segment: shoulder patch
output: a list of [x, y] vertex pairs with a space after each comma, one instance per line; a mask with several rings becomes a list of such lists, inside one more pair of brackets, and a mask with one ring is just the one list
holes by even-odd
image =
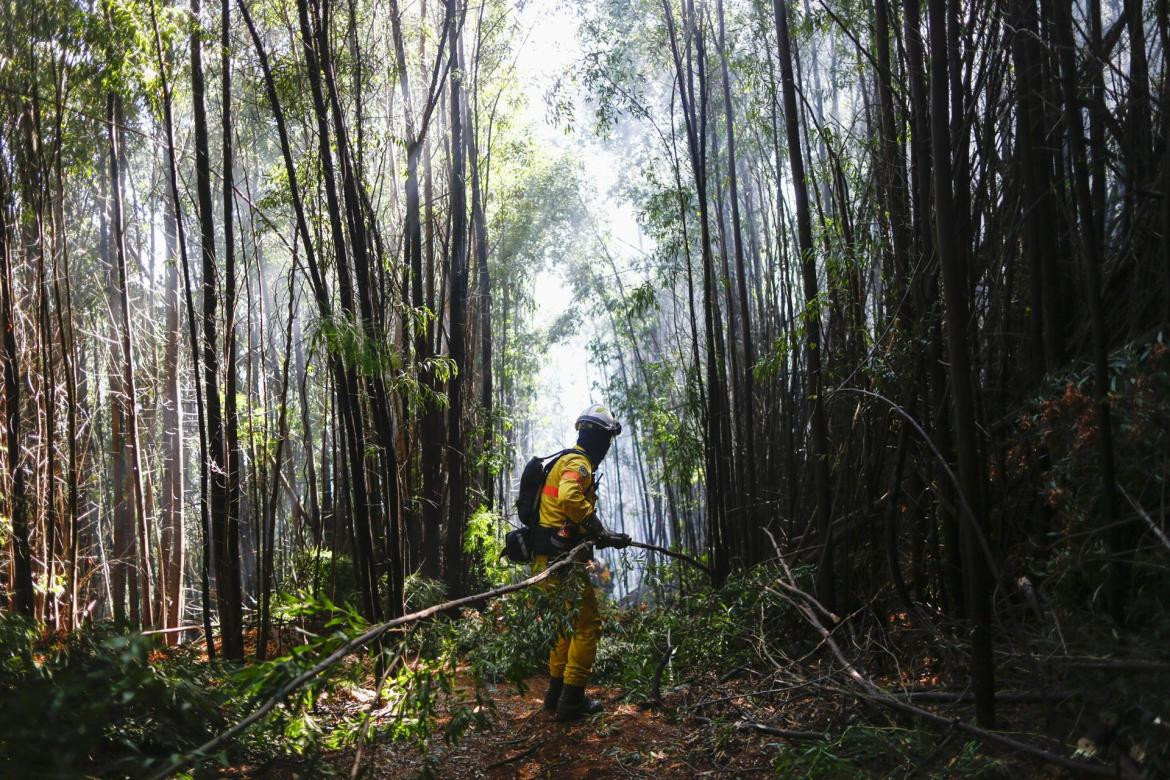
[[578, 467], [578, 472], [583, 479], [589, 479], [589, 473], [584, 465]]

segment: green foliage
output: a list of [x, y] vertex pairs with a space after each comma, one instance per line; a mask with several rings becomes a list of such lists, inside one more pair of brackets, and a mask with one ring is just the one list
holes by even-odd
[[507, 451], [507, 439], [505, 432], [514, 430], [514, 417], [509, 409], [495, 406], [487, 413], [481, 405], [476, 405], [475, 427], [468, 438], [473, 448], [475, 466], [479, 469], [486, 469], [489, 476], [494, 478], [510, 467], [510, 461]]
[[[769, 585], [780, 576], [773, 566], [765, 565], [733, 575], [720, 590], [699, 583], [694, 569], [673, 562], [647, 574], [660, 581], [643, 584], [674, 593], [672, 600], [652, 608], [645, 605], [623, 610], [608, 610], [604, 615], [606, 624], [602, 634], [612, 638], [603, 643], [594, 671], [599, 677], [621, 685], [634, 700], [645, 699], [652, 689], [655, 673], [666, 655], [668, 647], [672, 648], [670, 663], [663, 669], [662, 688], [680, 681], [723, 672], [758, 659], [757, 636], [786, 636], [784, 652], [795, 655], [813, 641], [792, 631], [803, 623], [787, 601]], [[798, 570], [798, 577], [808, 578], [808, 570]]]
[[[658, 6], [644, 0], [608, 0], [583, 6], [579, 31], [585, 49], [582, 66], [577, 76], [592, 98], [594, 113], [593, 129], [599, 136], [608, 137], [626, 115], [640, 117], [646, 114], [648, 101], [646, 95], [654, 63], [648, 62], [644, 53], [665, 45]], [[572, 127], [573, 115], [559, 117], [566, 127]]]
[[397, 371], [392, 375], [391, 390], [405, 397], [413, 410], [420, 410], [427, 404], [439, 409], [448, 409], [449, 399], [446, 393], [436, 390], [420, 378], [429, 377], [437, 387], [442, 387], [452, 378], [458, 374], [458, 368], [454, 361], [444, 355], [436, 355], [417, 363], [415, 371]]
[[501, 556], [503, 549], [502, 529], [505, 523], [499, 514], [482, 504], [469, 518], [464, 534], [464, 551], [470, 560], [469, 582], [474, 583], [473, 588], [497, 587], [508, 582], [516, 571], [516, 567], [508, 563]]
[[[314, 666], [370, 626], [354, 608], [335, 603], [326, 597], [302, 594], [283, 594], [273, 612], [287, 618], [299, 618], [322, 626], [320, 634], [303, 644], [294, 645], [286, 655], [239, 669], [231, 678], [230, 685], [235, 694], [245, 700], [249, 711], [276, 694], [286, 684]], [[334, 688], [356, 685], [365, 673], [361, 664], [339, 663], [332, 665], [310, 679], [282, 708], [278, 708], [247, 734], [247, 740], [257, 748], [294, 755], [303, 755], [319, 748], [323, 741], [345, 739], [334, 732], [347, 729], [344, 723], [326, 730], [326, 722], [313, 712], [323, 692]]]
[[571, 633], [578, 606], [577, 598], [581, 590], [580, 577], [586, 576], [582, 570], [574, 570], [571, 574], [547, 587], [530, 588], [496, 600], [480, 612], [466, 612], [449, 636], [459, 654], [464, 657], [477, 680], [495, 682], [506, 680], [519, 685], [528, 677], [545, 673], [549, 654], [559, 635]]
[[[801, 776], [829, 780], [863, 777], [887, 777], [902, 770], [912, 772], [914, 776], [948, 778], [957, 776], [987, 778], [1007, 777], [1006, 769], [997, 761], [978, 752], [977, 743], [969, 742], [964, 744], [957, 755], [937, 755], [938, 736], [932, 733], [901, 728], [887, 728], [867, 726], [850, 726], [839, 736], [829, 741], [806, 743], [777, 742], [772, 767], [777, 775], [789, 777]], [[938, 765], [930, 765], [929, 759], [939, 759]]]
[[[367, 664], [352, 661], [334, 664], [312, 678], [285, 706], [274, 711], [248, 735], [249, 742], [270, 752], [305, 755], [321, 749], [339, 749], [379, 736], [411, 743], [424, 752], [430, 739], [441, 726], [445, 739], [455, 739], [468, 728], [482, 724], [483, 704], [475, 690], [469, 701], [455, 683], [459, 658], [453, 641], [441, 641], [449, 627], [438, 624], [438, 628], [416, 629], [406, 634], [390, 634], [366, 656], [375, 661], [373, 672], [383, 678], [382, 689], [373, 692], [381, 714], [375, 722], [367, 707], [360, 714], [328, 717], [320, 709], [320, 701], [338, 691], [360, 688], [372, 670]], [[237, 695], [249, 701], [249, 709], [276, 694], [284, 686], [370, 627], [355, 609], [337, 604], [326, 598], [302, 595], [283, 598], [279, 609], [284, 616], [303, 618], [315, 624], [324, 623], [320, 635], [292, 648], [288, 655], [239, 670], [230, 681]], [[425, 602], [443, 599], [442, 586], [418, 577], [407, 595], [413, 609], [429, 605]], [[438, 718], [441, 710], [450, 716], [443, 722]]]
[[[338, 553], [323, 547], [310, 547], [296, 551], [293, 557], [293, 581], [300, 584], [301, 588], [315, 594], [324, 593], [332, 600], [345, 604], [360, 603], [360, 593], [353, 567], [352, 559], [347, 555]], [[301, 597], [298, 593], [293, 599], [294, 604]], [[284, 599], [278, 599], [279, 603], [284, 603]]]
[[[1104, 517], [1098, 443], [1099, 430], [1090, 370], [1086, 368], [1075, 374], [1050, 379], [1047, 395], [1033, 404], [1017, 423], [1019, 433], [1006, 452], [1005, 475], [1029, 475], [1033, 492], [1025, 497], [1033, 504], [1019, 513], [1027, 516], [1040, 515], [1045, 521], [1042, 555], [1031, 563], [1047, 597], [1062, 605], [1086, 605], [1093, 611], [1106, 609], [1100, 586], [1107, 578], [1111, 557], [1105, 543], [1105, 529], [1116, 519]], [[1130, 521], [1126, 531], [1129, 546], [1134, 547], [1134, 595], [1130, 612], [1151, 636], [1170, 637], [1170, 626], [1161, 607], [1170, 597], [1166, 568], [1166, 551], [1125, 496], [1155, 518], [1166, 489], [1166, 475], [1170, 473], [1170, 376], [1170, 349], [1162, 337], [1115, 352], [1110, 357], [1110, 399], [1120, 510]]]
[[109, 626], [42, 640], [35, 626], [16, 615], [0, 617], [0, 655], [6, 659], [0, 670], [0, 774], [7, 776], [80, 776], [90, 773], [116, 777], [140, 774], [177, 751], [193, 748], [226, 726], [233, 707], [209, 665], [193, 663], [192, 651], [162, 653], [156, 640], [148, 636], [119, 634]]
[[416, 572], [408, 575], [404, 586], [406, 610], [410, 612], [421, 610], [444, 602], [448, 599], [445, 583], [437, 579], [425, 577]]
[[328, 320], [320, 320], [318, 324], [318, 336], [329, 353], [337, 357], [347, 365], [352, 365], [363, 376], [384, 375], [401, 368], [401, 358], [390, 342], [370, 337], [361, 326], [346, 316], [336, 315]]

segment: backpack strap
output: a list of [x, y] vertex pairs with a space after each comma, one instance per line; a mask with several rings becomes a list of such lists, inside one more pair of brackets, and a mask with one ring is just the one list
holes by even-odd
[[[545, 480], [547, 484], [548, 475], [559, 460], [566, 455], [576, 452], [576, 448], [568, 448], [548, 457], [552, 460], [545, 466]], [[543, 494], [555, 499], [559, 497], [559, 487], [545, 484], [542, 487]]]

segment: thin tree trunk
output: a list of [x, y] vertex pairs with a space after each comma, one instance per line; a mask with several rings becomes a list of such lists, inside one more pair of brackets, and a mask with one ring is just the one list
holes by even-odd
[[723, 0], [717, 3], [720, 42], [719, 46], [727, 140], [729, 193], [738, 295], [738, 316], [743, 353], [741, 388], [742, 395], [738, 400], [735, 415], [740, 435], [738, 458], [741, 472], [741, 489], [738, 501], [744, 508], [741, 514], [743, 519], [742, 544], [753, 560], [766, 547], [765, 539], [758, 527], [759, 519], [757, 515], [757, 490], [754, 393], [754, 373], [755, 355], [752, 334], [744, 245], [741, 223], [735, 129], [735, 116], [731, 93], [731, 82], [728, 64]]
[[[165, 575], [163, 628], [172, 628], [181, 625], [184, 609], [183, 573], [185, 562], [184, 519], [184, 454], [180, 373], [180, 344], [182, 337], [180, 321], [181, 300], [179, 290], [179, 260], [177, 250], [177, 228], [173, 201], [164, 212], [164, 231], [166, 235], [166, 303], [167, 307], [165, 336], [163, 422], [164, 456], [162, 538], [162, 558], [159, 564]], [[167, 633], [167, 644], [176, 644], [182, 635], [176, 633]]]
[[173, 98], [166, 64], [164, 60], [155, 4], [151, 1], [150, 11], [156, 58], [159, 68], [163, 99], [162, 103], [167, 152], [167, 168], [175, 227], [183, 278], [183, 285], [189, 340], [191, 352], [200, 448], [200, 495], [201, 567], [200, 574], [202, 619], [207, 652], [209, 660], [215, 659], [215, 648], [211, 625], [211, 600], [209, 575], [211, 527], [209, 501], [209, 455], [199, 344], [184, 220], [182, 216], [182, 201], [178, 184], [178, 168], [175, 150], [172, 109]]
[[458, 596], [462, 591], [463, 582], [462, 547], [467, 508], [466, 483], [466, 445], [463, 426], [464, 405], [463, 383], [470, 373], [466, 349], [468, 272], [467, 261], [466, 230], [467, 225], [462, 83], [459, 38], [461, 26], [455, 0], [447, 0], [447, 31], [450, 62], [449, 81], [451, 156], [449, 174], [449, 205], [451, 224], [451, 235], [449, 251], [451, 315], [449, 337], [449, 354], [458, 371], [449, 380], [448, 395], [449, 400], [447, 433], [448, 509], [444, 555], [444, 576], [450, 596]]
[[[476, 271], [478, 302], [478, 322], [480, 330], [480, 362], [481, 366], [480, 413], [483, 423], [485, 449], [494, 447], [495, 427], [492, 411], [493, 388], [492, 349], [492, 304], [491, 281], [488, 260], [487, 226], [484, 201], [485, 197], [481, 184], [476, 118], [471, 110], [471, 101], [468, 99], [466, 132], [468, 161], [471, 175], [471, 211], [476, 263]], [[485, 500], [489, 508], [493, 502], [493, 483], [489, 465], [485, 462], [481, 476], [481, 486], [485, 494]]]
[[931, 79], [931, 132], [933, 156], [936, 241], [942, 268], [951, 392], [960, 480], [965, 499], [971, 510], [970, 522], [964, 523], [962, 537], [969, 613], [973, 622], [972, 647], [972, 671], [977, 721], [983, 728], [994, 728], [995, 689], [991, 631], [992, 609], [989, 564], [978, 541], [985, 528], [974, 393], [968, 332], [969, 312], [967, 276], [958, 246], [966, 237], [958, 235], [960, 225], [955, 217], [952, 186], [951, 139], [948, 121], [948, 47], [946, 25], [947, 0], [930, 0]]
[[235, 318], [236, 302], [236, 262], [234, 212], [234, 174], [230, 34], [230, 16], [231, 0], [221, 0], [221, 66], [222, 194], [224, 261], [224, 280], [223, 303], [225, 379], [223, 419], [225, 448], [227, 508], [222, 558], [217, 555], [217, 589], [222, 595], [221, 613], [225, 607], [233, 613], [227, 624], [233, 634], [229, 642], [225, 628], [225, 656], [231, 659], [243, 660], [241, 559], [240, 546], [241, 480], [241, 452], [239, 444], [237, 353]]
[[1080, 101], [1077, 92], [1077, 75], [1071, 11], [1058, 2], [1055, 11], [1064, 106], [1064, 118], [1073, 170], [1075, 200], [1080, 222], [1080, 248], [1084, 263], [1087, 285], [1086, 293], [1092, 337], [1092, 353], [1094, 369], [1094, 385], [1093, 390], [1097, 430], [1096, 438], [1100, 460], [1102, 525], [1108, 529], [1107, 541], [1111, 558], [1108, 587], [1108, 602], [1111, 615], [1118, 624], [1125, 623], [1130, 574], [1124, 546], [1125, 529], [1117, 520], [1116, 472], [1109, 390], [1108, 352], [1102, 300], [1101, 270], [1103, 259], [1087, 169]]
[[[211, 567], [215, 573], [215, 593], [219, 616], [223, 656], [230, 660], [243, 660], [243, 637], [239, 602], [233, 602], [228, 538], [230, 513], [228, 483], [229, 466], [227, 459], [224, 422], [219, 392], [219, 354], [216, 334], [217, 304], [217, 270], [208, 131], [205, 113], [201, 34], [197, 31], [191, 35], [192, 83], [196, 160], [197, 211], [200, 225], [202, 262], [203, 320], [202, 354], [208, 439]], [[200, 0], [191, 0], [192, 13], [198, 19]]]
[[817, 596], [831, 611], [836, 605], [835, 569], [831, 519], [830, 476], [827, 429], [823, 398], [821, 313], [808, 189], [802, 152], [787, 13], [786, 0], [772, 0], [777, 33], [783, 102], [790, 165], [795, 195], [797, 227], [805, 302], [806, 359], [808, 375], [805, 388], [805, 397], [812, 407], [811, 430], [815, 500], [814, 523], [821, 546], [821, 554], [817, 574]]
[[0, 167], [0, 337], [3, 347], [2, 357], [5, 393], [4, 420], [8, 487], [3, 505], [11, 521], [13, 545], [13, 605], [18, 613], [32, 619], [34, 610], [34, 592], [24, 467], [21, 461], [21, 376], [15, 315], [16, 309], [12, 255], [13, 229], [8, 220], [12, 211], [11, 190]]
[[141, 451], [138, 427], [137, 392], [132, 348], [127, 266], [123, 220], [121, 177], [122, 152], [120, 148], [120, 132], [118, 128], [121, 123], [120, 99], [111, 93], [107, 100], [107, 117], [109, 148], [109, 167], [111, 187], [111, 236], [116, 267], [122, 330], [120, 336], [123, 363], [126, 421], [133, 495], [134, 527], [137, 533], [137, 553], [141, 610], [140, 621], [144, 627], [154, 626], [152, 611], [154, 604], [151, 588], [148, 519], [146, 509], [143, 481]]

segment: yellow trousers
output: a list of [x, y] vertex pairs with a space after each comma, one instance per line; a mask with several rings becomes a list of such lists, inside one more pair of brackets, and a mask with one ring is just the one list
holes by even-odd
[[[581, 568], [575, 568], [568, 576], [573, 579], [579, 579], [581, 584], [581, 600], [572, 636], [560, 636], [549, 657], [549, 675], [555, 678], [563, 678], [564, 684], [583, 687], [588, 684], [596, 654], [600, 636], [601, 622], [595, 591], [586, 572]], [[548, 566], [548, 556], [536, 555], [533, 562], [533, 572], [537, 573]], [[550, 578], [546, 587], [555, 587], [555, 578]], [[566, 612], [571, 608], [572, 604], [566, 603]]]

